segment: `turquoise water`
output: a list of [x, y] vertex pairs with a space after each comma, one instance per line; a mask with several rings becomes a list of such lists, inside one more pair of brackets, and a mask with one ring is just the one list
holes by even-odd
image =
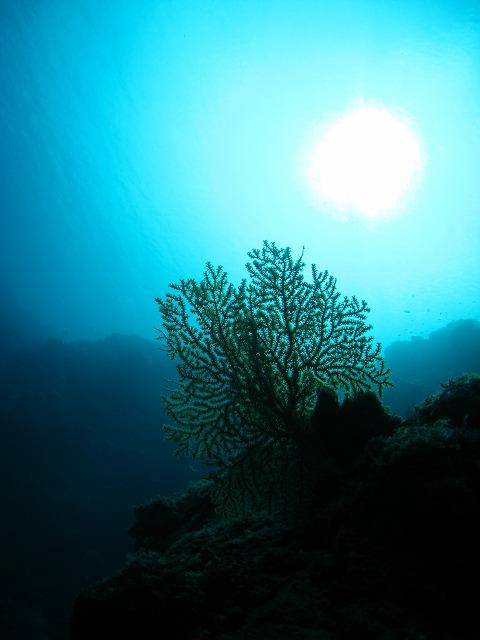
[[[0, 17], [1, 77], [0, 113], [1, 129], [0, 162], [1, 178], [0, 281], [6, 312], [30, 329], [65, 339], [97, 338], [116, 331], [154, 337], [160, 319], [153, 298], [165, 293], [168, 283], [181, 277], [200, 277], [206, 260], [224, 265], [235, 281], [243, 277], [247, 251], [268, 239], [300, 251], [305, 245], [305, 259], [336, 275], [340, 292], [368, 299], [375, 336], [385, 342], [425, 334], [459, 318], [480, 318], [479, 276], [480, 272], [480, 7], [477, 2], [374, 2], [370, 1], [292, 2], [77, 0], [3, 1]], [[354, 214], [335, 215], [309, 197], [300, 160], [322, 122], [361, 100], [380, 104], [406, 115], [418, 133], [425, 153], [425, 169], [416, 190], [397, 216], [371, 224]]]

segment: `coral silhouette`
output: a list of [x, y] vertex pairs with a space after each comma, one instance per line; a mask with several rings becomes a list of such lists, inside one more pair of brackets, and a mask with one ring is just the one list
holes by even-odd
[[164, 327], [163, 336], [169, 356], [178, 360], [179, 387], [164, 401], [168, 414], [176, 423], [165, 427], [167, 438], [176, 443], [178, 452], [206, 462], [215, 468], [215, 501], [224, 512], [243, 512], [260, 507], [272, 510], [274, 498], [286, 494], [298, 479], [301, 463], [295, 449], [304, 445], [320, 389], [327, 387], [354, 395], [374, 388], [379, 393], [389, 384], [389, 373], [380, 354], [381, 344], [374, 345], [366, 319], [369, 309], [365, 301], [341, 296], [336, 287], [336, 281], [327, 271], [319, 272], [314, 264], [311, 268], [311, 283], [305, 280], [302, 256], [294, 260], [290, 250], [265, 241], [261, 249], [254, 249], [248, 254], [252, 261], [246, 265], [250, 278], [236, 287], [229, 282], [225, 270], [208, 263], [202, 281], [182, 280], [163, 299], [157, 298]]

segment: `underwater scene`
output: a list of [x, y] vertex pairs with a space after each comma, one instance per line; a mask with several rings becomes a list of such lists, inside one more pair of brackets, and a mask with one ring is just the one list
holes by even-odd
[[480, 5], [474, 0], [3, 0], [0, 4], [0, 297], [0, 639], [5, 640], [476, 640], [480, 635], [477, 580], [480, 568]]

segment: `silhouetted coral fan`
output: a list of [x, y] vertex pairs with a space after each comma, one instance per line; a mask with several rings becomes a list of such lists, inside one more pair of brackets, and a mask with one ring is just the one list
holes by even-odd
[[213, 482], [211, 494], [218, 512], [230, 517], [264, 509], [271, 513], [288, 510], [308, 491], [308, 479], [313, 469], [305, 467], [313, 423], [311, 417], [319, 398], [330, 390], [355, 395], [376, 390], [380, 395], [385, 387], [391, 386], [390, 373], [383, 360], [380, 343], [375, 344], [366, 320], [370, 310], [365, 300], [343, 296], [337, 291], [336, 280], [327, 270], [322, 272], [312, 263], [310, 282], [305, 278], [303, 257], [293, 258], [291, 248], [278, 248], [274, 242], [265, 241], [262, 248], [248, 252], [251, 262], [245, 264], [250, 280], [244, 279], [238, 287], [229, 282], [223, 267], [207, 263], [203, 279], [199, 282], [191, 278], [172, 285], [164, 299], [157, 298], [163, 326], [161, 333], [168, 356], [177, 361], [178, 387], [164, 400], [167, 413], [174, 423], [164, 426], [166, 436], [176, 444], [176, 455], [186, 455], [210, 465]]

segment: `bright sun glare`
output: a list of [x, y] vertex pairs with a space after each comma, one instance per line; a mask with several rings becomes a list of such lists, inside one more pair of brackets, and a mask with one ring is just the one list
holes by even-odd
[[314, 148], [308, 159], [308, 175], [311, 186], [318, 195], [339, 211], [352, 210], [370, 218], [376, 218], [393, 212], [400, 204], [421, 169], [422, 157], [419, 141], [406, 121], [383, 107], [361, 107], [346, 113], [330, 125]]

